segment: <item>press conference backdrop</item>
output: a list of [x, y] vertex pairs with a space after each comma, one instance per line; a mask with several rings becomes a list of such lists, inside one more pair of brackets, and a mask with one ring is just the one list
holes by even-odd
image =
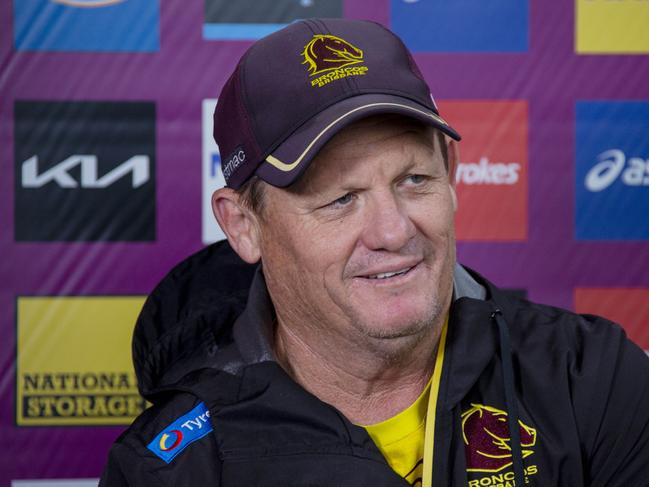
[[0, 486], [95, 486], [112, 441], [146, 405], [138, 394], [128, 346], [133, 325], [145, 296], [162, 276], [182, 258], [223, 236], [211, 215], [208, 199], [223, 182], [218, 149], [211, 138], [211, 117], [222, 85], [250, 42], [298, 18], [317, 16], [373, 19], [393, 29], [410, 46], [445, 116], [463, 136], [457, 179], [459, 198], [457, 225], [459, 259], [506, 288], [515, 289], [535, 301], [601, 314], [621, 323], [640, 346], [649, 349], [649, 0], [457, 0], [163, 0], [13, 0], [0, 3], [0, 248], [0, 434], [4, 447], [0, 459]]

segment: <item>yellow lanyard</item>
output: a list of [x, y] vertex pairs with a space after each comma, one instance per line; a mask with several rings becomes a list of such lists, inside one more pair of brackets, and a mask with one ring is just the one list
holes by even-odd
[[448, 321], [446, 320], [441, 331], [436, 357], [431, 386], [426, 418], [424, 446], [423, 472], [422, 487], [432, 487], [433, 460], [435, 429], [436, 411], [445, 349]]

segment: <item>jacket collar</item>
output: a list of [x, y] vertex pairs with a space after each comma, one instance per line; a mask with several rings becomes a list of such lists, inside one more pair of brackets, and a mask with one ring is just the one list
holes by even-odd
[[490, 301], [480, 300], [473, 298], [463, 297], [453, 302], [451, 307], [444, 365], [443, 376], [447, 378], [452, 376], [452, 381], [442, 379], [446, 384], [444, 398], [445, 408], [452, 409], [459, 401], [463, 399], [476, 382], [497, 351], [498, 337], [491, 316], [494, 311], [494, 306]]
[[465, 397], [478, 380], [487, 366], [493, 361], [500, 349], [499, 334], [494, 316], [495, 310], [501, 310], [506, 323], [515, 323], [516, 317], [508, 296], [475, 271], [464, 267], [464, 272], [484, 291], [484, 295], [477, 297], [468, 293], [454, 300], [450, 312], [443, 380], [452, 374], [453, 381], [446, 381], [443, 407], [451, 409]]
[[486, 296], [486, 288], [476, 280], [463, 266], [458, 263], [456, 263], [454, 271], [453, 290], [453, 302], [463, 297], [467, 297], [480, 300], [484, 300]]

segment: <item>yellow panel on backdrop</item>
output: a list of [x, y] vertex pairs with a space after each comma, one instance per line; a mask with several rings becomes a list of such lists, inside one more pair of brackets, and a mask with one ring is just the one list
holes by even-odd
[[132, 363], [130, 342], [135, 321], [144, 302], [144, 296], [105, 296], [101, 297], [19, 297], [17, 304], [17, 372], [16, 421], [18, 425], [116, 425], [129, 424], [147, 405], [139, 395]]
[[649, 53], [649, 0], [576, 0], [576, 52], [584, 54]]

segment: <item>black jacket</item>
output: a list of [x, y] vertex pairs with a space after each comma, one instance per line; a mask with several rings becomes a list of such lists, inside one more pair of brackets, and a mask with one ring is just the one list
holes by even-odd
[[[242, 263], [223, 242], [199, 252], [175, 268], [156, 288], [141, 311], [133, 338], [133, 356], [141, 394], [153, 403], [114, 444], [99, 486], [330, 486], [408, 486], [407, 482], [392, 471], [363, 428], [351, 424], [339, 411], [300, 388], [275, 361], [271, 348], [273, 310], [260, 272]], [[649, 358], [626, 338], [622, 328], [598, 317], [577, 315], [560, 309], [534, 304], [499, 290], [478, 275], [458, 267], [437, 407], [433, 469], [433, 486], [504, 487], [523, 477], [526, 486], [614, 486], [632, 487], [649, 486]], [[508, 431], [516, 430], [517, 417], [519, 442], [511, 442]]]

